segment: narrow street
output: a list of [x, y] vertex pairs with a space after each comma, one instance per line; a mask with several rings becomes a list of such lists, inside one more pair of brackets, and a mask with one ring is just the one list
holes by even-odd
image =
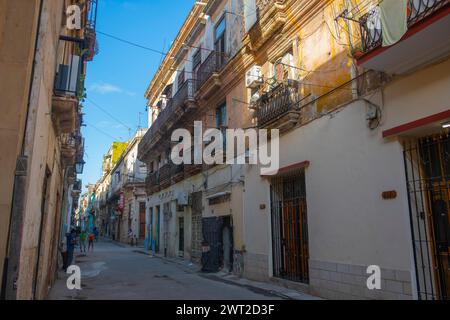
[[[247, 285], [235, 284], [212, 274], [204, 274], [199, 272], [198, 267], [187, 262], [178, 262], [148, 255], [141, 249], [117, 244], [110, 241], [96, 243], [95, 252], [84, 255], [77, 250], [75, 264], [81, 268], [81, 282], [82, 290], [68, 290], [66, 284], [67, 275], [60, 271], [48, 299], [56, 300], [130, 300], [151, 299], [164, 300], [168, 299], [187, 300], [207, 300], [211, 299], [218, 300], [276, 300], [289, 298], [287, 295]], [[309, 299], [313, 297], [297, 293], [293, 296], [298, 299]]]

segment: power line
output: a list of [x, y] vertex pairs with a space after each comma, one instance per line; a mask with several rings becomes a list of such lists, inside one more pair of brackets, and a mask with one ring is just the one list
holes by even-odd
[[102, 133], [102, 134], [111, 138], [115, 141], [119, 141], [123, 139], [118, 139], [118, 138], [113, 136], [106, 132], [91, 124], [86, 122], [86, 126], [87, 124], [90, 128], [91, 127], [100, 133]]
[[158, 50], [145, 46], [132, 42], [128, 40], [123, 39], [110, 34], [105, 33], [98, 30], [96, 30], [96, 33], [109, 37], [116, 40], [133, 46], [150, 51], [154, 53], [155, 53], [166, 56], [167, 54], [168, 53]]
[[127, 125], [123, 122], [114, 116], [99, 105], [91, 99], [90, 98], [86, 98], [86, 100], [87, 100], [95, 106], [102, 111], [112, 119], [119, 123], [120, 124], [126, 127], [127, 129], [132, 130], [132, 128]]

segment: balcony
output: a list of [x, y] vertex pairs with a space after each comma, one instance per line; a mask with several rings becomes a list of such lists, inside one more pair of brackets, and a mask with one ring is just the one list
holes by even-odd
[[172, 164], [171, 163], [169, 164], [170, 163], [163, 165], [159, 170], [159, 182], [162, 190], [170, 186], [171, 184], [171, 168]]
[[287, 20], [287, 15], [285, 11], [286, 7], [286, 0], [277, 0], [273, 1], [263, 0], [256, 0], [257, 14], [257, 18], [258, 20], [248, 32], [247, 36], [244, 38], [244, 42], [250, 50], [254, 52], [260, 49], [268, 40], [272, 38], [279, 29], [283, 27]]
[[74, 182], [72, 190], [72, 197], [77, 197], [81, 194], [82, 190], [82, 180], [79, 179]]
[[146, 190], [148, 195], [150, 195], [152, 194], [160, 191], [159, 178], [159, 172], [153, 172], [148, 175], [145, 182], [146, 186]]
[[280, 131], [286, 130], [298, 123], [300, 120], [299, 102], [301, 101], [301, 96], [298, 87], [298, 83], [293, 81], [288, 81], [288, 82], [280, 84], [260, 97], [255, 105], [258, 122], [258, 126], [261, 128], [275, 128], [280, 129]]
[[82, 61], [81, 57], [76, 55], [71, 55], [68, 60], [68, 64], [60, 64], [58, 67], [54, 85], [54, 92], [52, 100], [52, 116], [58, 134], [69, 133], [74, 132], [79, 123], [79, 117], [78, 106], [79, 102], [78, 97], [79, 90], [81, 86], [80, 80], [83, 79], [79, 76], [81, 75]]
[[96, 43], [96, 30], [97, 8], [98, 0], [88, 0], [86, 3], [86, 24], [84, 32], [85, 47], [88, 51], [85, 57], [86, 61], [92, 61], [95, 55], [97, 50]]
[[195, 97], [196, 85], [196, 81], [192, 79], [187, 79], [180, 87], [173, 98], [169, 99], [165, 107], [151, 126], [142, 139], [139, 145], [139, 158], [143, 159], [145, 156], [171, 128], [187, 114], [187, 113], [196, 108], [196, 101]]
[[211, 52], [204, 62], [200, 65], [199, 69], [196, 74], [197, 82], [197, 96], [202, 99], [206, 99], [211, 96], [214, 92], [222, 86], [219, 74], [222, 69], [228, 61], [228, 57], [225, 56], [225, 53]]
[[176, 165], [171, 162], [161, 167], [158, 171], [148, 174], [148, 175], [145, 181], [147, 193], [149, 195], [158, 192], [171, 186], [172, 185], [199, 173], [202, 172], [202, 165], [185, 165], [187, 164]]
[[77, 142], [76, 137], [75, 137], [71, 134], [63, 134], [61, 137], [61, 160], [63, 164], [65, 167], [73, 165], [75, 162], [77, 151]]
[[450, 53], [450, 37], [448, 37], [448, 30], [450, 30], [450, 0], [409, 0], [408, 5], [408, 14], [407, 18], [408, 30], [401, 40], [397, 43], [388, 47], [382, 47], [382, 40], [383, 32], [379, 13], [378, 6], [374, 7], [364, 14], [358, 19], [361, 37], [361, 50], [355, 50], [354, 55], [359, 64], [366, 68], [389, 73], [402, 74], [423, 65], [429, 64], [446, 56]]
[[173, 164], [171, 168], [171, 173], [172, 181], [175, 183], [177, 183], [183, 180], [184, 178], [184, 164], [178, 165]]

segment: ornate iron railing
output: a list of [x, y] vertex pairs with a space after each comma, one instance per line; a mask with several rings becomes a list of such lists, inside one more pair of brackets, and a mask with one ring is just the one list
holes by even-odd
[[95, 54], [97, 50], [96, 45], [96, 27], [98, 0], [88, 0], [86, 3], [87, 11], [86, 22], [85, 31], [84, 29], [85, 46], [88, 50], [86, 57], [86, 61], [92, 61]]
[[82, 180], [79, 179], [74, 183], [73, 188], [74, 191], [78, 191], [81, 192], [82, 188]]
[[171, 103], [173, 107], [173, 109], [177, 109], [181, 106], [188, 100], [194, 100], [195, 88], [195, 80], [192, 79], [188, 79], [182, 84], [171, 101]]
[[220, 52], [216, 52], [212, 51], [206, 59], [200, 66], [197, 72], [196, 77], [198, 86], [197, 89], [200, 89], [202, 86], [211, 76], [214, 73], [220, 72], [223, 67], [227, 63], [228, 59], [225, 53]]
[[[369, 52], [382, 44], [382, 31], [380, 15], [379, 6], [375, 6], [359, 18], [362, 47], [363, 52]], [[408, 0], [408, 28], [409, 28], [440, 9], [450, 4], [450, 0]]]
[[261, 97], [256, 103], [256, 110], [258, 122], [258, 126], [263, 126], [276, 119], [282, 116], [286, 113], [290, 111], [294, 111], [298, 106], [298, 104], [301, 98], [297, 86], [293, 85], [289, 83], [282, 83], [263, 95]]
[[168, 163], [168, 164], [163, 165], [159, 170], [159, 178], [160, 182], [164, 181], [171, 178], [171, 164]]
[[61, 135], [61, 143], [63, 148], [70, 148], [75, 150], [77, 145], [77, 137], [71, 134], [70, 134], [65, 133]]

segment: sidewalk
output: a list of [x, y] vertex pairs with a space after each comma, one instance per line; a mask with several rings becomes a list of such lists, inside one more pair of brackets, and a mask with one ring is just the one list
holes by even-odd
[[123, 243], [111, 242], [117, 245], [131, 250], [137, 253], [146, 255], [179, 265], [186, 271], [199, 274], [201, 276], [208, 279], [242, 287], [244, 287], [252, 291], [262, 293], [266, 292], [272, 295], [278, 296], [281, 298], [291, 300], [322, 300], [322, 298], [314, 296], [298, 291], [286, 288], [275, 284], [264, 282], [255, 281], [239, 277], [235, 275], [226, 272], [210, 273], [201, 273], [201, 266], [193, 263], [182, 258], [165, 257], [161, 254], [157, 254], [153, 255], [152, 253], [145, 250], [143, 246], [139, 247], [131, 246]]

